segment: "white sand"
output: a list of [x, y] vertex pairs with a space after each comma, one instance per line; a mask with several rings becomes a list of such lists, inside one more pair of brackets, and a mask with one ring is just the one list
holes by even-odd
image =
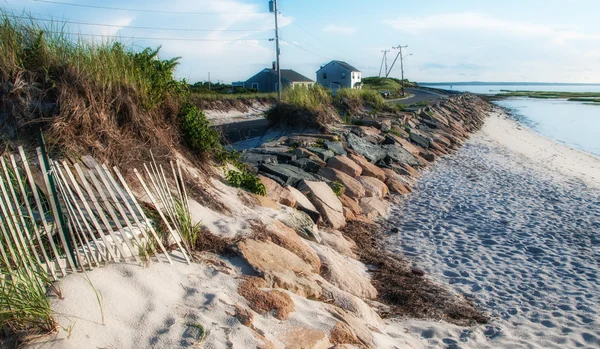
[[577, 178], [592, 186], [600, 188], [600, 159], [592, 155], [577, 150], [544, 137], [519, 124], [515, 121], [510, 119], [503, 111], [499, 110], [490, 115], [483, 128], [482, 131], [488, 138], [494, 141], [516, 153], [524, 155], [538, 164], [559, 172], [565, 175]]
[[400, 232], [389, 237], [388, 245], [392, 250], [404, 253], [427, 271], [430, 277], [470, 297], [492, 316], [490, 324], [465, 328], [440, 323], [410, 320], [399, 323], [420, 338], [427, 348], [600, 348], [600, 271], [597, 264], [600, 259], [600, 239], [597, 234], [600, 230], [600, 191], [598, 185], [600, 161], [594, 157], [555, 143], [520, 126], [499, 112], [489, 118], [482, 130], [473, 136], [458, 153], [441, 160], [418, 182], [416, 191], [405, 197], [391, 213]]

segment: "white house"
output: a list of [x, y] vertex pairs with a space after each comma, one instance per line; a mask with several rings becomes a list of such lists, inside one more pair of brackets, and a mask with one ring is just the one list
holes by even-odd
[[361, 72], [356, 68], [345, 62], [334, 60], [323, 66], [316, 72], [317, 76], [317, 83], [325, 87], [331, 88], [334, 91], [340, 88], [353, 88], [358, 89], [362, 86], [361, 77]]

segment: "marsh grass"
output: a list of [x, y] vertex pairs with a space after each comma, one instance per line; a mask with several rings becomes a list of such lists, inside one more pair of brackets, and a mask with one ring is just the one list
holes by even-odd
[[160, 155], [179, 142], [177, 117], [180, 101], [187, 96], [187, 83], [175, 79], [173, 74], [180, 58], [160, 59], [159, 48], [135, 49], [133, 43], [127, 45], [114, 40], [88, 40], [76, 35], [69, 34], [65, 23], [60, 21], [40, 23], [32, 19], [23, 19], [0, 9], [0, 86], [5, 92], [0, 97], [0, 106], [11, 111], [4, 124], [14, 129], [16, 136], [26, 139], [42, 129], [47, 137], [49, 148], [68, 154], [90, 153], [100, 160], [115, 164], [142, 158], [151, 148]]
[[[11, 271], [7, 270], [6, 266], [2, 265], [0, 269], [0, 326], [8, 333], [20, 339], [24, 339], [28, 337], [49, 333], [55, 330], [57, 325], [54, 319], [50, 303], [46, 295], [46, 287], [50, 284], [50, 280], [45, 272], [39, 268], [27, 271], [22, 268], [15, 268]], [[31, 266], [36, 264], [32, 261]]]
[[175, 200], [175, 223], [181, 233], [183, 239], [189, 250], [194, 249], [199, 243], [200, 232], [202, 227], [201, 222], [194, 223], [191, 213], [188, 206], [180, 200]]

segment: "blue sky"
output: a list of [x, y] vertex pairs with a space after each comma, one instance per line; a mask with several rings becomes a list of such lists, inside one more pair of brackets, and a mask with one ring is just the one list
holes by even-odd
[[[600, 1], [592, 0], [519, 0], [487, 1], [451, 0], [426, 1], [381, 0], [362, 1], [354, 0], [279, 0], [282, 46], [282, 68], [290, 68], [314, 79], [316, 70], [331, 59], [344, 60], [360, 69], [364, 76], [378, 75], [383, 50], [399, 45], [408, 45], [405, 63], [405, 78], [418, 81], [524, 81], [600, 83]], [[70, 32], [93, 34], [86, 39], [101, 40], [103, 36], [116, 36], [136, 48], [162, 45], [162, 57], [183, 56], [176, 75], [192, 82], [206, 80], [210, 71], [212, 80], [228, 82], [246, 79], [272, 62], [275, 56], [274, 43], [267, 40], [273, 37], [273, 15], [268, 13], [267, 0], [183, 0], [161, 1], [151, 0], [91, 1], [59, 0], [53, 1], [19, 0], [3, 0], [3, 7], [17, 11], [29, 11], [34, 17], [59, 19], [67, 21], [111, 25], [103, 26], [67, 23]], [[69, 6], [55, 2], [156, 11], [148, 12]], [[397, 65], [390, 75], [399, 78], [400, 70]], [[389, 55], [389, 65], [395, 54], [393, 50]]]

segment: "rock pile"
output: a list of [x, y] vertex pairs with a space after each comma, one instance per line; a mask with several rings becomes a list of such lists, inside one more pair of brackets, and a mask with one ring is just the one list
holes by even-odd
[[[459, 147], [469, 134], [480, 127], [489, 108], [489, 104], [472, 95], [462, 95], [444, 100], [424, 108], [416, 108], [392, 118], [364, 120], [360, 125], [337, 125], [331, 128], [330, 134], [306, 134], [286, 136], [245, 152], [242, 159], [257, 170], [272, 199], [282, 204], [304, 211], [318, 224], [322, 223], [336, 229], [342, 228], [347, 220], [369, 221], [380, 216], [385, 216], [388, 204], [386, 199], [389, 193], [405, 194], [411, 191], [415, 177], [419, 177], [419, 170], [429, 165], [438, 157], [451, 153]], [[329, 183], [324, 186], [318, 182]]]

